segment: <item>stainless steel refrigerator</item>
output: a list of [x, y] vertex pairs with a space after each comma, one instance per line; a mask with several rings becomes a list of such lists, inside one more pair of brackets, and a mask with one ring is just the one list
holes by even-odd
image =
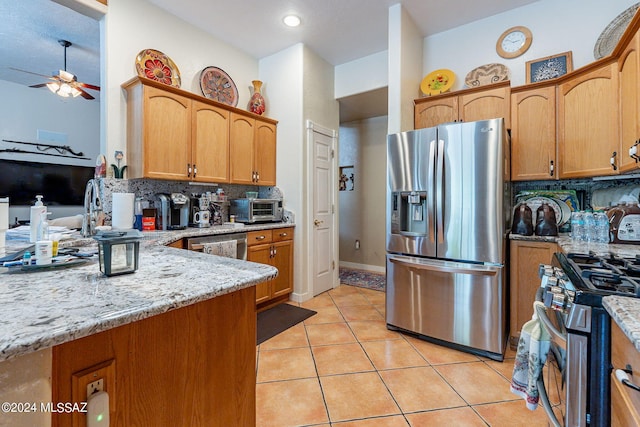
[[510, 214], [509, 157], [509, 140], [502, 118], [483, 121], [447, 124], [388, 136], [387, 147], [388, 178], [387, 182], [386, 249], [386, 322], [389, 329], [406, 331], [428, 340], [502, 361], [507, 337], [506, 296], [506, 234]]

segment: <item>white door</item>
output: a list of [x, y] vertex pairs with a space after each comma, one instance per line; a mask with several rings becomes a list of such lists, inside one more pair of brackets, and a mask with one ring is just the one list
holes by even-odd
[[335, 216], [335, 162], [334, 158], [336, 138], [335, 131], [322, 128], [308, 121], [308, 133], [310, 144], [310, 150], [312, 177], [309, 195], [311, 203], [311, 237], [309, 248], [309, 260], [313, 266], [311, 273], [312, 279], [312, 292], [314, 296], [333, 288], [337, 280], [336, 260], [337, 258]]

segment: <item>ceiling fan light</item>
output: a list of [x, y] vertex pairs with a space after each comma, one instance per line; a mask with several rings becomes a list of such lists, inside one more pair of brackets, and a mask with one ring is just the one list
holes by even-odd
[[46, 84], [47, 88], [52, 92], [57, 94], [60, 89], [60, 84], [57, 82], [51, 82]]
[[65, 83], [64, 83], [60, 85], [60, 88], [57, 94], [64, 97], [68, 97], [72, 92], [72, 88], [69, 84]]
[[79, 90], [75, 87], [71, 87], [71, 94], [73, 97], [77, 97], [77, 96], [81, 95], [81, 91]]

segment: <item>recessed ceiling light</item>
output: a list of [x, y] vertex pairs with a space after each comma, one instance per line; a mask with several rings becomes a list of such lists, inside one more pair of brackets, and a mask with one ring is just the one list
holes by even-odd
[[299, 17], [295, 15], [288, 15], [283, 18], [283, 20], [284, 24], [290, 27], [296, 27], [300, 25], [301, 21]]

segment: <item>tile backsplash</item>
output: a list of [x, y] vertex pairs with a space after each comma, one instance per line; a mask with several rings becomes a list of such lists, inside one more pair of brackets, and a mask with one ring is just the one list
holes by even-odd
[[512, 182], [512, 196], [514, 200], [517, 193], [521, 191], [530, 190], [575, 190], [577, 193], [581, 209], [586, 209], [591, 208], [591, 196], [593, 191], [602, 189], [619, 187], [623, 185], [636, 185], [640, 186], [640, 177], [633, 177], [635, 178], [604, 180], [581, 179], [565, 180], [529, 181], [518, 181]]
[[[215, 193], [219, 188], [223, 189], [227, 199], [244, 198], [247, 191], [258, 191], [260, 198], [283, 198], [282, 193], [278, 187], [262, 187], [254, 185], [237, 185], [233, 184], [203, 185], [194, 184], [186, 182], [154, 180], [148, 179], [126, 179], [104, 178], [101, 181], [101, 191], [103, 199], [103, 209], [106, 215], [106, 220], [107, 224], [111, 224], [112, 198], [112, 193], [119, 193], [123, 192], [132, 193], [148, 202], [150, 207], [158, 207], [153, 205], [157, 199], [156, 195], [160, 193], [181, 193], [190, 196], [194, 193], [199, 194], [206, 192], [210, 192]], [[222, 215], [225, 221], [228, 220], [228, 205], [222, 205]]]

